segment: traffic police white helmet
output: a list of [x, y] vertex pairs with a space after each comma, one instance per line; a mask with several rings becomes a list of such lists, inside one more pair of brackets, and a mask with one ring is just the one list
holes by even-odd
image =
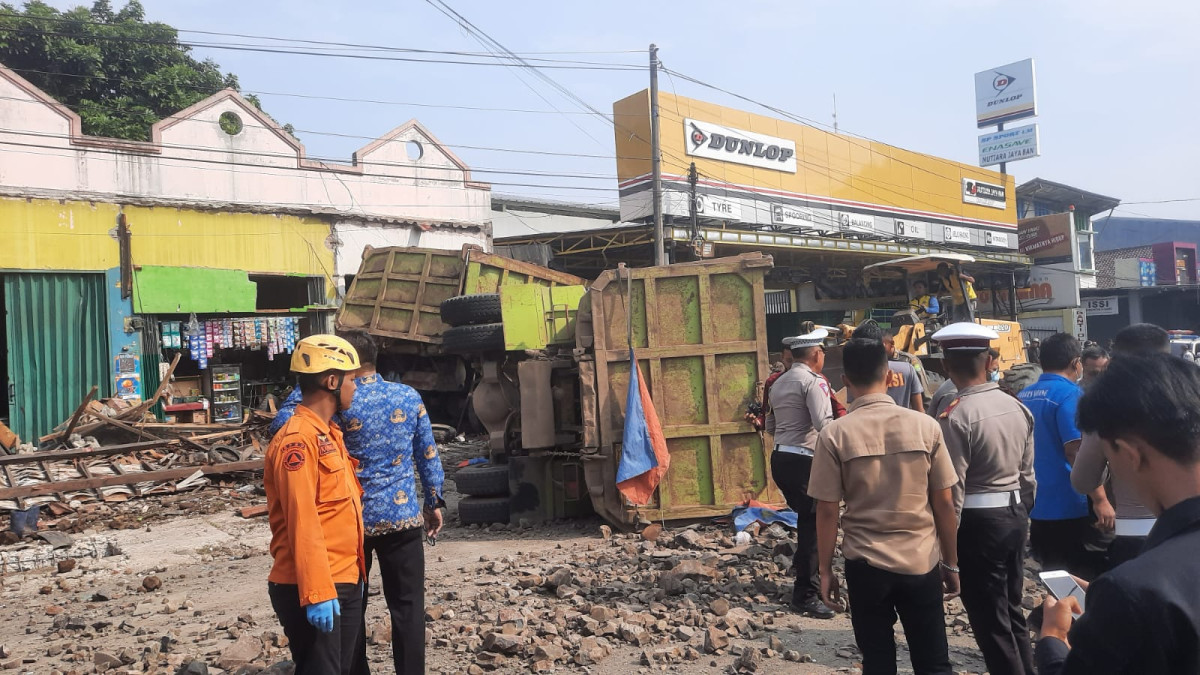
[[809, 333], [797, 336], [785, 338], [783, 341], [784, 345], [790, 349], [797, 349], [822, 345], [829, 334], [827, 329], [823, 328], [819, 328]]
[[992, 340], [998, 339], [998, 334], [993, 330], [985, 326], [971, 322], [959, 322], [948, 325], [930, 336], [940, 344], [943, 350], [950, 351], [972, 351], [977, 352], [987, 350]]

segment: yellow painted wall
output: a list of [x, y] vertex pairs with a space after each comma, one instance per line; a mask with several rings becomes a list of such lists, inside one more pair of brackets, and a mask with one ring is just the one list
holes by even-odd
[[[325, 277], [333, 273], [333, 253], [325, 244], [330, 232], [329, 224], [319, 218], [196, 211], [175, 208], [127, 206], [123, 209], [132, 234], [132, 249], [134, 265], [206, 267], [243, 270], [253, 273], [286, 273]], [[5, 236], [0, 248], [0, 269], [43, 270], [105, 270], [119, 265], [117, 241], [108, 234], [116, 225], [119, 208], [116, 204], [2, 198], [0, 202], [0, 230]]]
[[[686, 175], [693, 160], [701, 176], [736, 184], [865, 203], [1011, 224], [1016, 225], [1015, 178], [974, 166], [798, 124], [660, 92], [659, 101], [663, 174]], [[690, 156], [686, 152], [685, 117], [795, 141], [798, 172], [791, 173]], [[623, 181], [650, 173], [649, 93], [645, 90], [614, 103], [618, 180]], [[1006, 186], [1007, 208], [1003, 210], [967, 203], [962, 200], [963, 177]]]

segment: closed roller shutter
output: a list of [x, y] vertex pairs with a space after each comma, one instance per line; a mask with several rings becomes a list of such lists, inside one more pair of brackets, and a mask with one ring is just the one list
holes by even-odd
[[100, 274], [18, 273], [3, 275], [7, 314], [6, 325], [11, 402], [10, 415], [12, 429], [27, 442], [33, 442], [69, 417], [93, 385], [99, 386], [98, 397], [107, 397], [111, 391], [108, 357], [107, 318], [104, 275]]

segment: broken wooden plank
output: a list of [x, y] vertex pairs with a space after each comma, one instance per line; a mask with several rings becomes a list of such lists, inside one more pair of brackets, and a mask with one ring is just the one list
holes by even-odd
[[87, 489], [143, 482], [157, 482], [175, 480], [190, 476], [198, 471], [205, 475], [223, 474], [244, 471], [261, 471], [264, 463], [262, 459], [256, 459], [237, 462], [183, 467], [125, 475], [109, 476], [42, 483], [43, 484], [0, 489], [0, 500], [16, 499], [53, 494], [54, 492]]
[[201, 441], [212, 440], [240, 435], [246, 433], [246, 429], [242, 428], [214, 433], [199, 435], [185, 437], [185, 439], [198, 442]]
[[12, 451], [20, 442], [20, 438], [6, 425], [0, 421], [0, 446], [6, 451]]
[[264, 516], [268, 514], [268, 505], [256, 505], [242, 508], [240, 514], [242, 518], [251, 518]]
[[179, 433], [196, 432], [209, 432], [246, 431], [247, 427], [224, 424], [177, 423], [144, 423], [136, 425], [137, 428], [158, 431], [170, 431]]
[[[5, 465], [2, 468], [5, 475], [11, 488], [17, 488], [18, 484], [15, 475], [12, 471], [9, 466]], [[23, 510], [27, 507], [24, 498], [18, 497], [16, 501], [19, 509]], [[46, 472], [47, 479], [51, 478], [50, 474]]]
[[[38, 461], [37, 465], [47, 477], [48, 479], [54, 477], [49, 467], [45, 461]], [[69, 501], [64, 494], [56, 491], [55, 496], [61, 503], [65, 504]]]
[[69, 439], [79, 422], [84, 411], [95, 396], [98, 390], [98, 386], [93, 385], [90, 391], [76, 410], [71, 418], [69, 423], [66, 429], [59, 438], [64, 442]]
[[69, 460], [95, 456], [103, 456], [133, 452], [144, 450], [163, 448], [179, 445], [179, 441], [175, 439], [161, 439], [152, 441], [106, 446], [66, 451], [45, 451], [33, 453], [0, 456], [0, 465], [34, 463], [46, 461]]
[[140, 427], [128, 424], [115, 418], [106, 417], [100, 420], [102, 424], [113, 426], [137, 435], [139, 439], [144, 437], [153, 440], [163, 440], [163, 439], [148, 432]]

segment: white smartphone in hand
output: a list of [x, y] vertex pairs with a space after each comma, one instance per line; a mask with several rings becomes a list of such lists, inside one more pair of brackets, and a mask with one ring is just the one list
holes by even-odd
[[1085, 600], [1086, 592], [1066, 570], [1054, 570], [1039, 573], [1040, 579], [1054, 597], [1061, 601], [1068, 597], [1074, 597], [1078, 602], [1081, 613], [1085, 608]]

